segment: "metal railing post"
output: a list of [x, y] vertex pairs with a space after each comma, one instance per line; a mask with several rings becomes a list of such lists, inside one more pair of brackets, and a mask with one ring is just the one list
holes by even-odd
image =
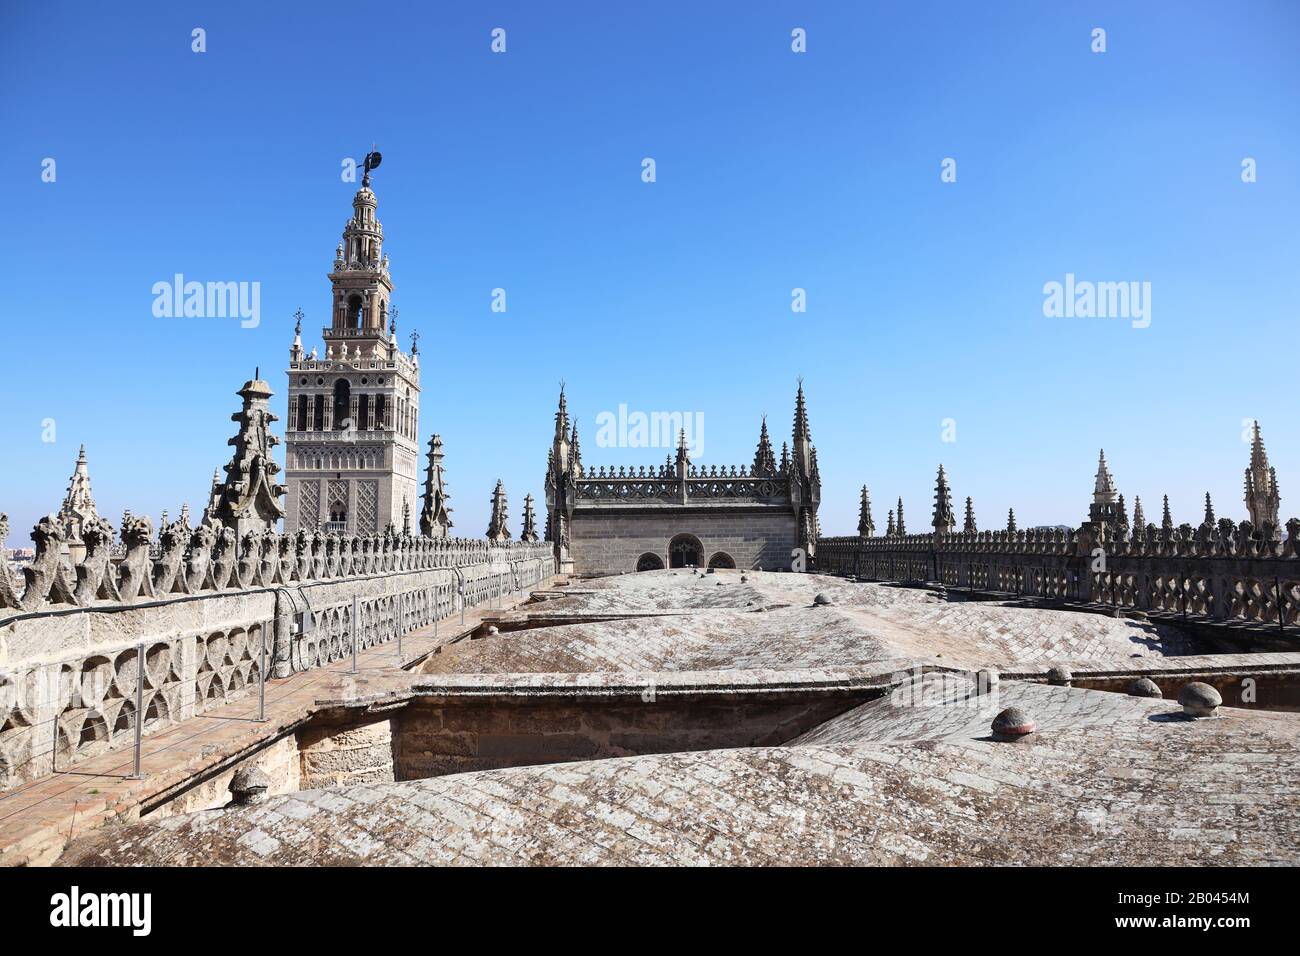
[[359, 599], [354, 595], [352, 606], [352, 630], [351, 641], [352, 661], [351, 672], [357, 674], [358, 636], [359, 638], [359, 620], [358, 616], [359, 608]]
[[1278, 633], [1287, 633], [1287, 609], [1283, 605], [1284, 598], [1282, 596], [1282, 579], [1274, 575], [1273, 582], [1273, 587], [1278, 588]]
[[137, 780], [142, 778], [141, 766], [142, 758], [143, 702], [143, 690], [145, 669], [144, 664], [144, 644], [137, 644], [137, 678], [135, 716], [135, 735], [133, 772], [129, 774], [127, 779]]
[[265, 703], [265, 696], [267, 675], [266, 666], [266, 655], [267, 633], [268, 627], [272, 622], [263, 622], [259, 653], [259, 705], [257, 721], [266, 722]]

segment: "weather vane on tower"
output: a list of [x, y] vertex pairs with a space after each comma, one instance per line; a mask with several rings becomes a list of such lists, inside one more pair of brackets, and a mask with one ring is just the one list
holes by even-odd
[[382, 160], [382, 154], [375, 149], [372, 142], [372, 150], [367, 153], [363, 161], [364, 170], [362, 184], [363, 187], [369, 187], [370, 183], [370, 172], [379, 167]]

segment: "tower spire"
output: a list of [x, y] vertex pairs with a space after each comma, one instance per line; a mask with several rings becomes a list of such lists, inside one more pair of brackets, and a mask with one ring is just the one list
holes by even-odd
[[56, 522], [63, 531], [74, 560], [79, 560], [84, 553], [82, 531], [91, 522], [99, 518], [91, 487], [85, 447], [82, 443], [60, 510], [56, 516]]
[[858, 535], [864, 537], [874, 537], [876, 532], [871, 512], [871, 505], [867, 486], [863, 484], [861, 492], [860, 515], [858, 525]]
[[238, 426], [238, 432], [227, 443], [235, 448], [230, 463], [225, 466], [226, 477], [213, 492], [212, 517], [221, 524], [235, 530], [239, 539], [249, 532], [260, 533], [275, 530], [284, 513], [280, 500], [286, 489], [274, 481], [280, 469], [274, 458], [273, 449], [280, 441], [269, 428], [279, 418], [269, 411], [269, 400], [273, 393], [266, 382], [257, 377], [253, 378], [236, 393], [243, 399], [242, 409], [230, 417]]
[[799, 379], [797, 391], [793, 433], [796, 447], [801, 439], [811, 440], [805, 397], [802, 387], [802, 379]]
[[1007, 526], [1006, 530], [1010, 533], [1016, 533], [1018, 530], [1013, 508], [1009, 508], [1008, 513]]
[[535, 527], [536, 522], [533, 497], [530, 493], [525, 496], [524, 502], [523, 525], [520, 537], [520, 541], [529, 543], [538, 541], [538, 535]]
[[294, 315], [295, 320], [294, 337], [291, 347], [290, 362], [301, 362], [304, 356], [304, 352], [301, 338], [302, 326], [302, 321], [305, 316], [301, 308], [298, 308]]
[[552, 443], [549, 453], [544, 488], [547, 511], [545, 538], [552, 543], [557, 569], [562, 573], [570, 573], [573, 569], [573, 560], [569, 550], [570, 528], [577, 492], [577, 479], [581, 470], [580, 452], [575, 449], [577, 438], [576, 421], [571, 433], [567, 405], [565, 384], [561, 380]]
[[936, 482], [935, 499], [932, 525], [936, 534], [943, 533], [951, 533], [955, 526], [955, 519], [952, 506], [951, 495], [943, 465], [940, 463]]
[[906, 535], [904, 518], [903, 501], [900, 495], [897, 504], [897, 534], [901, 536]]
[[1114, 532], [1120, 526], [1119, 503], [1114, 480], [1105, 458], [1104, 449], [1099, 452], [1098, 468], [1095, 479], [1093, 500], [1089, 508], [1089, 521], [1095, 525], [1107, 525], [1109, 531]]
[[387, 256], [382, 253], [383, 229], [377, 217], [377, 200], [370, 186], [369, 174], [378, 164], [379, 154], [372, 151], [366, 158], [366, 171], [361, 185], [353, 198], [353, 215], [346, 223], [330, 277], [333, 289], [332, 323], [324, 334], [329, 347], [338, 351], [355, 346], [355, 353], [363, 355], [388, 342], [389, 313], [392, 288]]
[[427, 456], [428, 461], [421, 513], [419, 521], [420, 532], [424, 537], [443, 538], [448, 537], [448, 531], [453, 525], [450, 515], [453, 509], [449, 505], [450, 496], [446, 486], [443, 462], [444, 458], [442, 440], [438, 434], [433, 434], [430, 440]]
[[768, 477], [775, 476], [777, 468], [774, 452], [766, 425], [766, 416], [762, 417], [760, 436], [753, 463], [753, 472], [754, 476]]
[[498, 479], [491, 500], [491, 512], [490, 521], [486, 535], [489, 541], [500, 543], [510, 540], [510, 533], [508, 525], [508, 517], [507, 498], [502, 479]]
[[1211, 527], [1216, 526], [1216, 519], [1211, 500], [1211, 494], [1207, 491], [1205, 495], [1205, 511], [1203, 523]]
[[1274, 539], [1280, 538], [1281, 526], [1279, 519], [1280, 497], [1275, 470], [1269, 463], [1258, 421], [1254, 421], [1250, 463], [1245, 474], [1245, 500], [1251, 524]]
[[977, 531], [976, 521], [973, 509], [972, 497], [967, 496], [965, 500], [965, 512], [963, 528], [963, 533], [973, 533]]

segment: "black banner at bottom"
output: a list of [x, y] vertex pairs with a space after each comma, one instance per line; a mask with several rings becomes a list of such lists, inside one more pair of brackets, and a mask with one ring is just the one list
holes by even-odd
[[693, 937], [711, 930], [731, 943], [751, 938], [767, 943], [775, 919], [787, 933], [802, 924], [810, 937], [827, 932], [806, 920], [848, 919], [863, 933], [937, 935], [999, 931], [1061, 933], [1078, 940], [1113, 934], [1157, 938], [1165, 932], [1199, 933], [1219, 945], [1255, 928], [1283, 928], [1283, 896], [1294, 875], [1287, 869], [1065, 869], [1025, 868], [949, 869], [543, 870], [533, 869], [449, 870], [316, 868], [269, 870], [193, 868], [100, 870], [0, 869], [0, 911], [11, 939], [44, 934], [114, 937], [126, 943], [234, 940], [249, 932], [291, 933], [295, 943], [427, 943], [435, 926], [444, 934], [460, 927], [491, 928], [495, 939], [518, 934], [532, 939], [573, 924], [596, 946], [607, 930], [606, 942], [681, 932], [681, 920], [691, 920]]

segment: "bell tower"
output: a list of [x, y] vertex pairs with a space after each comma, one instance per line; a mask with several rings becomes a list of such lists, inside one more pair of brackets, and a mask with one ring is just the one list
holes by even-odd
[[365, 535], [383, 532], [390, 525], [401, 531], [404, 509], [418, 509], [419, 410], [420, 374], [415, 334], [409, 353], [401, 351], [397, 338], [397, 310], [391, 306], [392, 285], [370, 174], [380, 164], [378, 152], [367, 154], [363, 181], [352, 201], [352, 215], [346, 222], [330, 273], [331, 293], [330, 324], [323, 328], [324, 356], [314, 346], [308, 355], [301, 342], [302, 311], [296, 314], [295, 338], [290, 350], [285, 480], [288, 493], [285, 520], [287, 534], [302, 529]]
[[370, 186], [368, 167], [361, 186], [353, 198], [353, 215], [346, 223], [329, 278], [332, 285], [332, 324], [323, 330], [328, 354], [335, 352], [345, 355], [360, 350], [363, 356], [369, 355], [385, 342], [389, 322], [389, 312], [392, 289], [387, 256], [382, 252], [383, 230], [377, 216], [377, 199]]

